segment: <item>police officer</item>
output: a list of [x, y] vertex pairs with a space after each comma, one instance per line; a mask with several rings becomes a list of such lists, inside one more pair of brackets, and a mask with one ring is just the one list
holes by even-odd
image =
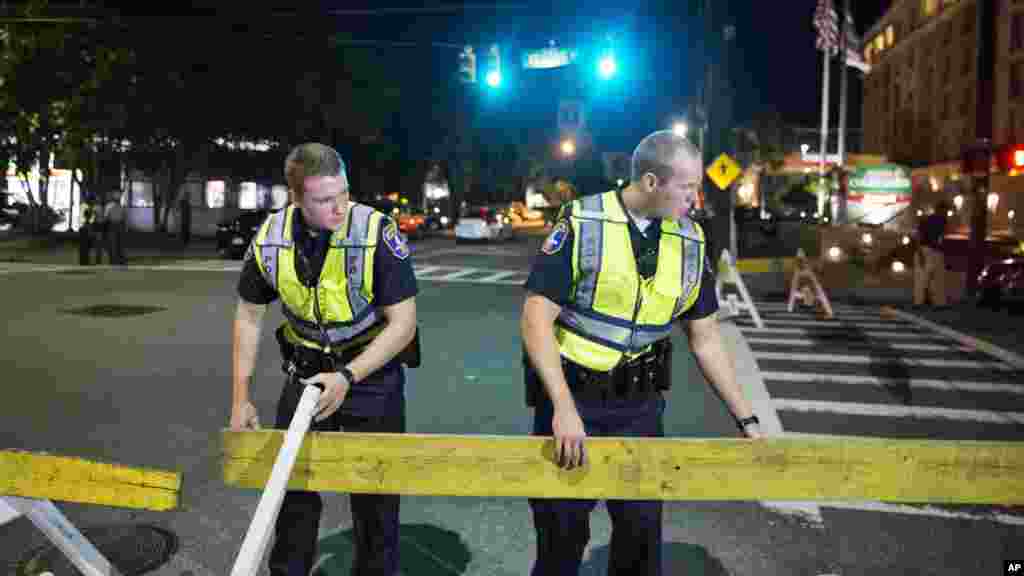
[[[633, 152], [631, 183], [624, 189], [583, 197], [567, 204], [532, 265], [521, 323], [527, 384], [527, 403], [534, 405], [533, 435], [554, 436], [556, 457], [560, 466], [570, 469], [585, 463], [585, 436], [663, 436], [664, 391], [671, 383], [671, 328], [678, 321], [684, 326], [693, 352], [702, 371], [737, 419], [737, 426], [749, 437], [760, 437], [758, 422], [736, 381], [732, 361], [722, 344], [717, 323], [714, 281], [702, 228], [687, 217], [702, 179], [701, 159], [694, 146], [668, 130], [645, 137]], [[589, 537], [589, 515], [597, 503], [591, 500], [530, 499], [537, 540], [537, 557], [532, 572], [533, 576], [576, 575]], [[608, 575], [661, 575], [661, 502], [609, 500], [607, 506], [613, 525]]]
[[[404, 364], [418, 366], [418, 360], [408, 353], [416, 343], [416, 286], [409, 249], [392, 219], [364, 205], [349, 202], [349, 188], [344, 163], [334, 148], [310, 142], [292, 149], [285, 162], [285, 172], [293, 203], [267, 217], [250, 246], [238, 285], [239, 300], [234, 324], [232, 429], [256, 428], [260, 425], [248, 391], [259, 344], [262, 319], [268, 304], [280, 297], [285, 321], [276, 333], [288, 375], [277, 406], [276, 429], [287, 429], [305, 385], [319, 382], [324, 386], [311, 427], [312, 431], [405, 432]], [[392, 576], [398, 572], [399, 495], [351, 495], [355, 554], [352, 574]], [[322, 500], [317, 492], [287, 491], [278, 517], [269, 565], [271, 575], [307, 576], [314, 565]]]

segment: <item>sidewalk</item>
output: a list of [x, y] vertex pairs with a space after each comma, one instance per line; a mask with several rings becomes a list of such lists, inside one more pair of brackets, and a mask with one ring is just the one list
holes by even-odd
[[[873, 306], [887, 306], [995, 345], [1008, 351], [1024, 356], [1024, 308], [997, 311], [979, 307], [968, 301], [956, 303], [944, 310], [925, 308], [918, 310], [912, 308], [912, 290], [900, 288], [865, 287], [852, 286], [842, 290], [832, 290], [827, 293], [832, 304], [845, 304]], [[743, 279], [754, 300], [785, 301], [788, 295], [783, 274], [779, 272], [743, 273]]]
[[[123, 241], [127, 265], [152, 264], [167, 260], [184, 259], [219, 259], [214, 238], [193, 237], [187, 247], [183, 246], [180, 239], [160, 233], [136, 232], [127, 232], [124, 236]], [[63, 234], [57, 233], [45, 238], [25, 236], [0, 238], [0, 262], [18, 262], [23, 263], [79, 265], [78, 234]], [[95, 258], [95, 247], [91, 257]]]

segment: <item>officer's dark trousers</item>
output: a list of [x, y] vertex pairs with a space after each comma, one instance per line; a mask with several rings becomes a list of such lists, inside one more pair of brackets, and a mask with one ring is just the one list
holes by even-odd
[[[341, 407], [327, 420], [312, 423], [311, 431], [379, 432], [405, 432], [404, 373], [400, 365], [393, 361], [363, 381], [352, 385]], [[355, 554], [351, 576], [395, 576], [398, 566], [399, 496], [350, 494]], [[323, 504], [320, 495], [314, 492], [287, 491], [275, 527], [275, 538], [269, 561], [270, 573], [275, 576], [308, 576], [315, 562], [320, 518]], [[302, 385], [291, 378], [285, 385], [278, 404], [275, 428], [287, 430], [301, 395]]]
[[[584, 550], [590, 538], [589, 515], [596, 505], [595, 500], [555, 499], [530, 499], [537, 539], [537, 558], [532, 570], [532, 576], [574, 576], [578, 574]], [[613, 526], [607, 574], [611, 576], [661, 576], [662, 501], [638, 501], [608, 500], [606, 504]], [[587, 436], [664, 437], [662, 418], [666, 402], [660, 392], [645, 399], [575, 399]], [[533, 426], [533, 435], [552, 436], [553, 406], [545, 393], [537, 402]]]

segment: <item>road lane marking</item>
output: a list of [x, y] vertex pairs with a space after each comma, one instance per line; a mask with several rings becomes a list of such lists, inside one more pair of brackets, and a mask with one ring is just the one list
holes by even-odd
[[1000, 412], [933, 407], [886, 404], [875, 404], [779, 398], [773, 398], [777, 410], [801, 412], [820, 412], [860, 416], [878, 416], [904, 418], [935, 419], [981, 422], [992, 424], [1024, 424], [1024, 413], [1014, 412]]
[[[880, 358], [867, 355], [818, 354], [779, 352], [764, 352], [754, 351], [754, 357], [759, 360], [783, 360], [801, 362], [831, 362], [853, 364], [877, 364], [882, 363]], [[1000, 371], [1013, 371], [1012, 367], [996, 362], [980, 362], [964, 360], [929, 359], [894, 356], [889, 359], [891, 363], [897, 363], [910, 367], [966, 368], [995, 370]]]
[[505, 278], [513, 276], [517, 274], [521, 274], [521, 271], [506, 271], [498, 272], [488, 276], [475, 279], [481, 282], [489, 282], [501, 280]]
[[1024, 357], [983, 340], [963, 333], [891, 307], [885, 307], [885, 312], [928, 329], [959, 342], [966, 347], [978, 349], [995, 358], [1019, 370], [1024, 370]]
[[[850, 334], [849, 330], [844, 330], [839, 327], [824, 327], [820, 329], [802, 328], [787, 328], [771, 327], [759, 328], [742, 326], [741, 331], [745, 334], [763, 335], [780, 334], [801, 335], [846, 336]], [[940, 336], [904, 329], [895, 329], [891, 331], [866, 331], [855, 333], [859, 336], [881, 339], [906, 339], [940, 341], [947, 342], [946, 338]]]
[[442, 276], [438, 276], [432, 279], [436, 280], [443, 281], [458, 279], [467, 276], [471, 275], [479, 271], [478, 269], [474, 268], [464, 268], [454, 271]]
[[414, 266], [414, 273], [418, 279], [426, 276], [432, 273], [442, 269], [442, 267], [438, 266]]
[[867, 501], [869, 502], [821, 502], [820, 507], [847, 510], [937, 517], [947, 519], [957, 519], [981, 521], [989, 521], [1007, 525], [1024, 526], [1024, 516], [994, 512], [984, 514], [961, 512], [930, 506], [917, 507], [909, 505]]
[[1020, 395], [1024, 394], [1024, 385], [1005, 383], [970, 381], [950, 381], [920, 378], [893, 379], [868, 376], [844, 375], [839, 374], [780, 372], [768, 371], [761, 374], [763, 379], [767, 381], [775, 381], [816, 384], [824, 384], [863, 385], [880, 387], [893, 386], [907, 386], [911, 388], [928, 389], [957, 392], [1006, 393]]
[[835, 320], [802, 320], [780, 319], [773, 319], [769, 317], [764, 319], [766, 325], [795, 327], [804, 326], [813, 326], [820, 327], [841, 328], [849, 330], [865, 328], [870, 329], [901, 328], [913, 328], [913, 326], [905, 323], [887, 322], [863, 322]]
[[[753, 344], [773, 344], [793, 346], [816, 347], [822, 346], [824, 342], [817, 340], [808, 339], [770, 338], [747, 338], [747, 342]], [[907, 343], [909, 344], [885, 344], [877, 347], [887, 349], [917, 351], [950, 351], [952, 347], [944, 345]], [[870, 342], [854, 340], [836, 341], [836, 344], [847, 346], [858, 344], [870, 344]]]

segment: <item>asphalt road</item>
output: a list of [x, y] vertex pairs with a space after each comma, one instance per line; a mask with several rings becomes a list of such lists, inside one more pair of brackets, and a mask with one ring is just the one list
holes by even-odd
[[[177, 552], [152, 574], [190, 576], [227, 574], [257, 504], [259, 492], [223, 486], [218, 469], [218, 431], [228, 423], [230, 394], [230, 336], [238, 262], [191, 260], [148, 267], [83, 270], [15, 263], [0, 267], [0, 285], [8, 303], [0, 309], [0, 319], [7, 328], [2, 357], [5, 399], [0, 405], [0, 446], [86, 457], [109, 462], [177, 470], [184, 476], [183, 510], [152, 513], [62, 503], [58, 505], [76, 525], [90, 529], [158, 525], [179, 538]], [[791, 575], [796, 574], [996, 574], [1004, 558], [1024, 556], [1024, 527], [977, 514], [967, 518], [909, 513], [904, 510], [822, 508], [815, 518], [752, 502], [669, 503], [665, 508], [665, 574]], [[408, 430], [422, 433], [527, 434], [531, 414], [523, 403], [518, 322], [527, 267], [538, 237], [501, 246], [457, 246], [448, 238], [417, 243], [413, 256], [421, 280], [418, 304], [425, 365], [408, 373]], [[526, 500], [403, 497], [402, 520], [403, 572], [409, 574], [511, 575], [527, 573], [533, 556], [533, 534]], [[676, 353], [676, 386], [668, 393], [667, 433], [678, 438], [734, 436], [731, 420], [686, 353]], [[345, 495], [328, 494], [322, 523], [320, 574], [348, 574], [350, 519]], [[282, 379], [270, 328], [282, 320], [275, 308], [264, 332], [253, 397], [265, 422], [269, 421]], [[0, 527], [0, 564], [13, 571], [20, 561], [44, 555], [45, 539], [23, 518]], [[592, 517], [592, 538], [583, 574], [604, 574], [611, 525], [601, 506]], [[162, 307], [137, 317], [101, 318], [72, 314], [75, 308], [106, 304]], [[915, 432], [926, 436], [947, 424], [940, 420]], [[784, 396], [775, 385], [768, 383], [771, 396]], [[676, 349], [686, 350], [681, 335]]]

